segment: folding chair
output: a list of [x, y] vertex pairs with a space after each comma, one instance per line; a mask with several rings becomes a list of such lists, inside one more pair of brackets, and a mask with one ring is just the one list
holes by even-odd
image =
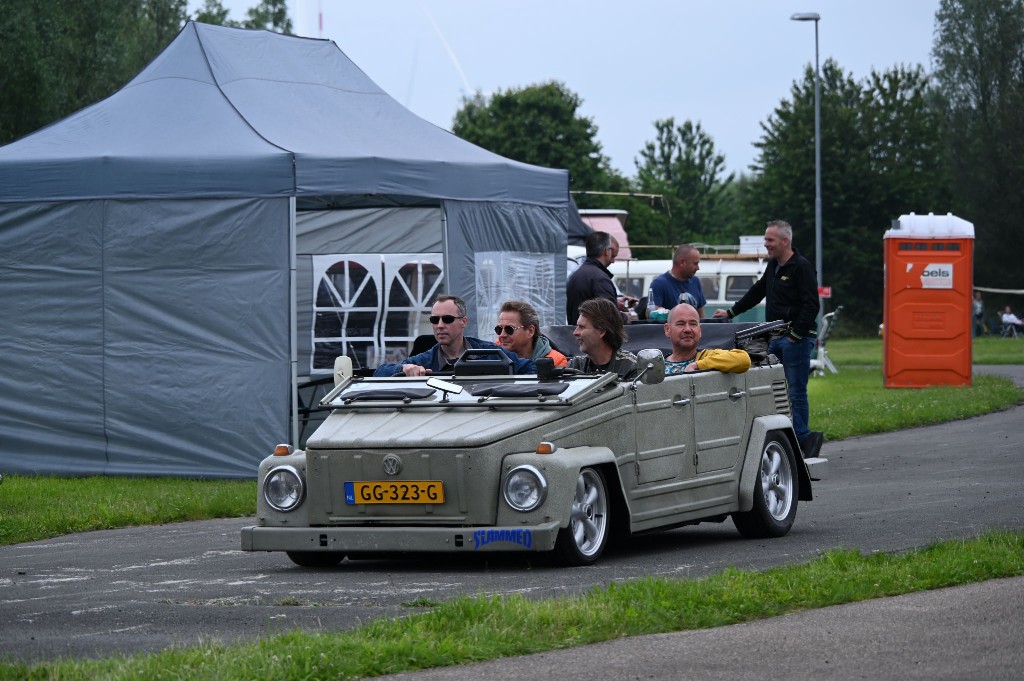
[[821, 328], [818, 335], [816, 346], [816, 356], [810, 360], [810, 370], [820, 376], [824, 376], [826, 367], [832, 374], [837, 374], [838, 370], [828, 356], [826, 346], [828, 340], [834, 328], [838, 314], [842, 311], [842, 306], [840, 305], [832, 312], [825, 314], [822, 318]]

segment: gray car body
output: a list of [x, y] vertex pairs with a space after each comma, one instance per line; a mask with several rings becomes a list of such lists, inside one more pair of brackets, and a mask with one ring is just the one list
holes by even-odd
[[[668, 377], [654, 384], [622, 381], [610, 374], [567, 377], [555, 383], [566, 384], [562, 394], [539, 397], [477, 397], [469, 391], [480, 383], [518, 385], [521, 391], [542, 383], [535, 377], [510, 376], [451, 380], [468, 388], [459, 395], [434, 389], [428, 396], [405, 400], [378, 392], [379, 400], [351, 400], [364, 391], [426, 390], [426, 378], [348, 379], [323, 401], [334, 410], [308, 441], [305, 450], [266, 458], [259, 467], [258, 524], [242, 530], [242, 549], [254, 551], [325, 552], [354, 556], [375, 552], [546, 551], [554, 548], [559, 529], [566, 527], [579, 472], [588, 467], [601, 469], [607, 484], [616, 526], [635, 534], [705, 521], [717, 521], [752, 508], [764, 444], [772, 433], [784, 436], [795, 455], [799, 500], [811, 500], [811, 482], [792, 429], [784, 371], [779, 364], [765, 363], [739, 375], [709, 371]], [[344, 485], [354, 481], [403, 482], [441, 480], [446, 498], [442, 504], [346, 504]], [[545, 501], [529, 513], [515, 510], [503, 499], [504, 476], [520, 465], [531, 465], [544, 476], [547, 484]], [[269, 506], [262, 491], [268, 472], [289, 465], [305, 480], [304, 500], [286, 513]], [[553, 454], [537, 454], [540, 443], [553, 443]], [[394, 474], [396, 456], [402, 470]]]

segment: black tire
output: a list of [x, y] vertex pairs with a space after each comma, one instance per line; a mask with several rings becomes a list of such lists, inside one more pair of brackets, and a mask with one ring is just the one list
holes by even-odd
[[299, 551], [288, 551], [286, 553], [290, 560], [297, 565], [310, 568], [325, 568], [337, 566], [343, 559], [345, 554], [337, 552]]
[[768, 434], [763, 445], [758, 473], [753, 483], [753, 507], [750, 511], [732, 514], [733, 522], [740, 533], [746, 538], [758, 538], [781, 537], [788, 533], [794, 522], [799, 500], [799, 477], [797, 473], [795, 457], [788, 439], [780, 433], [774, 432]]
[[603, 475], [598, 468], [584, 468], [578, 474], [575, 491], [570, 507], [570, 521], [567, 527], [560, 529], [556, 540], [555, 553], [560, 563], [574, 566], [589, 565], [595, 563], [606, 547], [610, 533], [611, 503]]

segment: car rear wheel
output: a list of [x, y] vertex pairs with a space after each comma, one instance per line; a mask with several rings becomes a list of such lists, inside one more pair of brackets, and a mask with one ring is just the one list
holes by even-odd
[[610, 504], [604, 478], [600, 470], [593, 468], [584, 468], [579, 473], [570, 509], [570, 521], [567, 527], [561, 529], [558, 534], [555, 550], [560, 562], [567, 565], [592, 565], [599, 557], [606, 546], [609, 534]]
[[763, 446], [758, 474], [754, 482], [753, 507], [749, 512], [736, 513], [732, 515], [735, 526], [743, 536], [750, 538], [780, 537], [788, 533], [794, 523], [799, 497], [795, 458], [788, 439], [780, 433], [770, 433], [766, 438]]
[[333, 567], [339, 564], [343, 559], [345, 554], [337, 552], [295, 551], [287, 551], [287, 555], [292, 562], [302, 567], [319, 568]]

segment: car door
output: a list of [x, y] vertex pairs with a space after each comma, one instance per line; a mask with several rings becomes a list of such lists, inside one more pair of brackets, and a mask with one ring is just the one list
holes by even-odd
[[693, 402], [694, 430], [696, 442], [696, 475], [732, 468], [738, 459], [744, 432], [747, 404], [747, 396], [745, 375], [709, 371], [693, 374]]
[[636, 460], [637, 484], [641, 486], [679, 478], [692, 478], [696, 473], [694, 457], [695, 448], [694, 433], [694, 412], [692, 395], [692, 379], [688, 376], [669, 376], [662, 384], [650, 386], [638, 386], [634, 408], [634, 432], [637, 455]]

